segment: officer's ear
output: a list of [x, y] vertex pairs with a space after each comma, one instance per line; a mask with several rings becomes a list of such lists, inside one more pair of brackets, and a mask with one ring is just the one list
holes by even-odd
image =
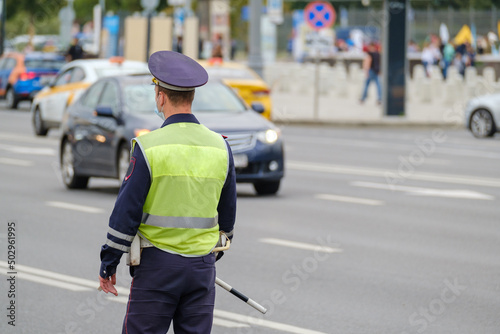
[[161, 104], [160, 98], [161, 94], [161, 91], [157, 88], [155, 91], [155, 102], [156, 100], [158, 104], [159, 103]]
[[[158, 97], [160, 105], [165, 105], [166, 101], [166, 95], [163, 91], [159, 90], [158, 91], [159, 97]], [[161, 98], [162, 100], [159, 99]]]
[[164, 106], [165, 105], [166, 105], [168, 100], [169, 104], [170, 102], [170, 101], [166, 93], [163, 91], [162, 93], [164, 101], [163, 99]]

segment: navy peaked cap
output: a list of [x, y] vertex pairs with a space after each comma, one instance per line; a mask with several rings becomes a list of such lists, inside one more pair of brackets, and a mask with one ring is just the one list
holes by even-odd
[[189, 91], [193, 90], [197, 87], [204, 85], [208, 80], [208, 74], [204, 68], [199, 63], [187, 56], [173, 51], [157, 51], [150, 56], [148, 66], [151, 73], [158, 81], [158, 85], [168, 89], [179, 91]]

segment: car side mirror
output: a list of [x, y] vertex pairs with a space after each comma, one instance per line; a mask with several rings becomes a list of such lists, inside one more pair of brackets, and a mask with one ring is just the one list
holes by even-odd
[[264, 106], [261, 103], [257, 102], [252, 102], [251, 107], [252, 109], [258, 113], [263, 113], [265, 110]]
[[114, 117], [113, 110], [111, 107], [105, 106], [97, 106], [95, 110], [95, 114], [96, 116], [109, 117]]

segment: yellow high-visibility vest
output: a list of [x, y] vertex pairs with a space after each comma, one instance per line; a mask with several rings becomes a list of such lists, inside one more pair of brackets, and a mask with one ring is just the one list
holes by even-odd
[[136, 144], [140, 146], [149, 168], [151, 177], [151, 186], [143, 208], [143, 217], [138, 233], [156, 247], [165, 251], [186, 256], [202, 256], [210, 253], [218, 241], [219, 231], [217, 207], [222, 189], [228, 173], [228, 153], [226, 144], [222, 136], [199, 124], [186, 122], [187, 123], [173, 123], [132, 140], [132, 152]]

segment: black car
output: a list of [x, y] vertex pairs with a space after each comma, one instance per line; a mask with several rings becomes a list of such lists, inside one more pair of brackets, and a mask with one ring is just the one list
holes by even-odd
[[[90, 177], [102, 177], [123, 179], [129, 164], [130, 140], [135, 137], [158, 128], [162, 125], [162, 121], [154, 112], [155, 105], [154, 92], [150, 75], [130, 75], [104, 78], [95, 83], [73, 104], [67, 109], [62, 122], [62, 134], [60, 146], [60, 158], [63, 181], [68, 188], [86, 188]], [[252, 183], [258, 194], [275, 194], [278, 190], [284, 174], [284, 151], [279, 129], [259, 114], [264, 109], [262, 105], [254, 104], [251, 109], [242, 101], [232, 89], [218, 81], [210, 81], [204, 86], [196, 89], [192, 110], [200, 122], [212, 130], [226, 136], [233, 153], [237, 176], [237, 182]]]

